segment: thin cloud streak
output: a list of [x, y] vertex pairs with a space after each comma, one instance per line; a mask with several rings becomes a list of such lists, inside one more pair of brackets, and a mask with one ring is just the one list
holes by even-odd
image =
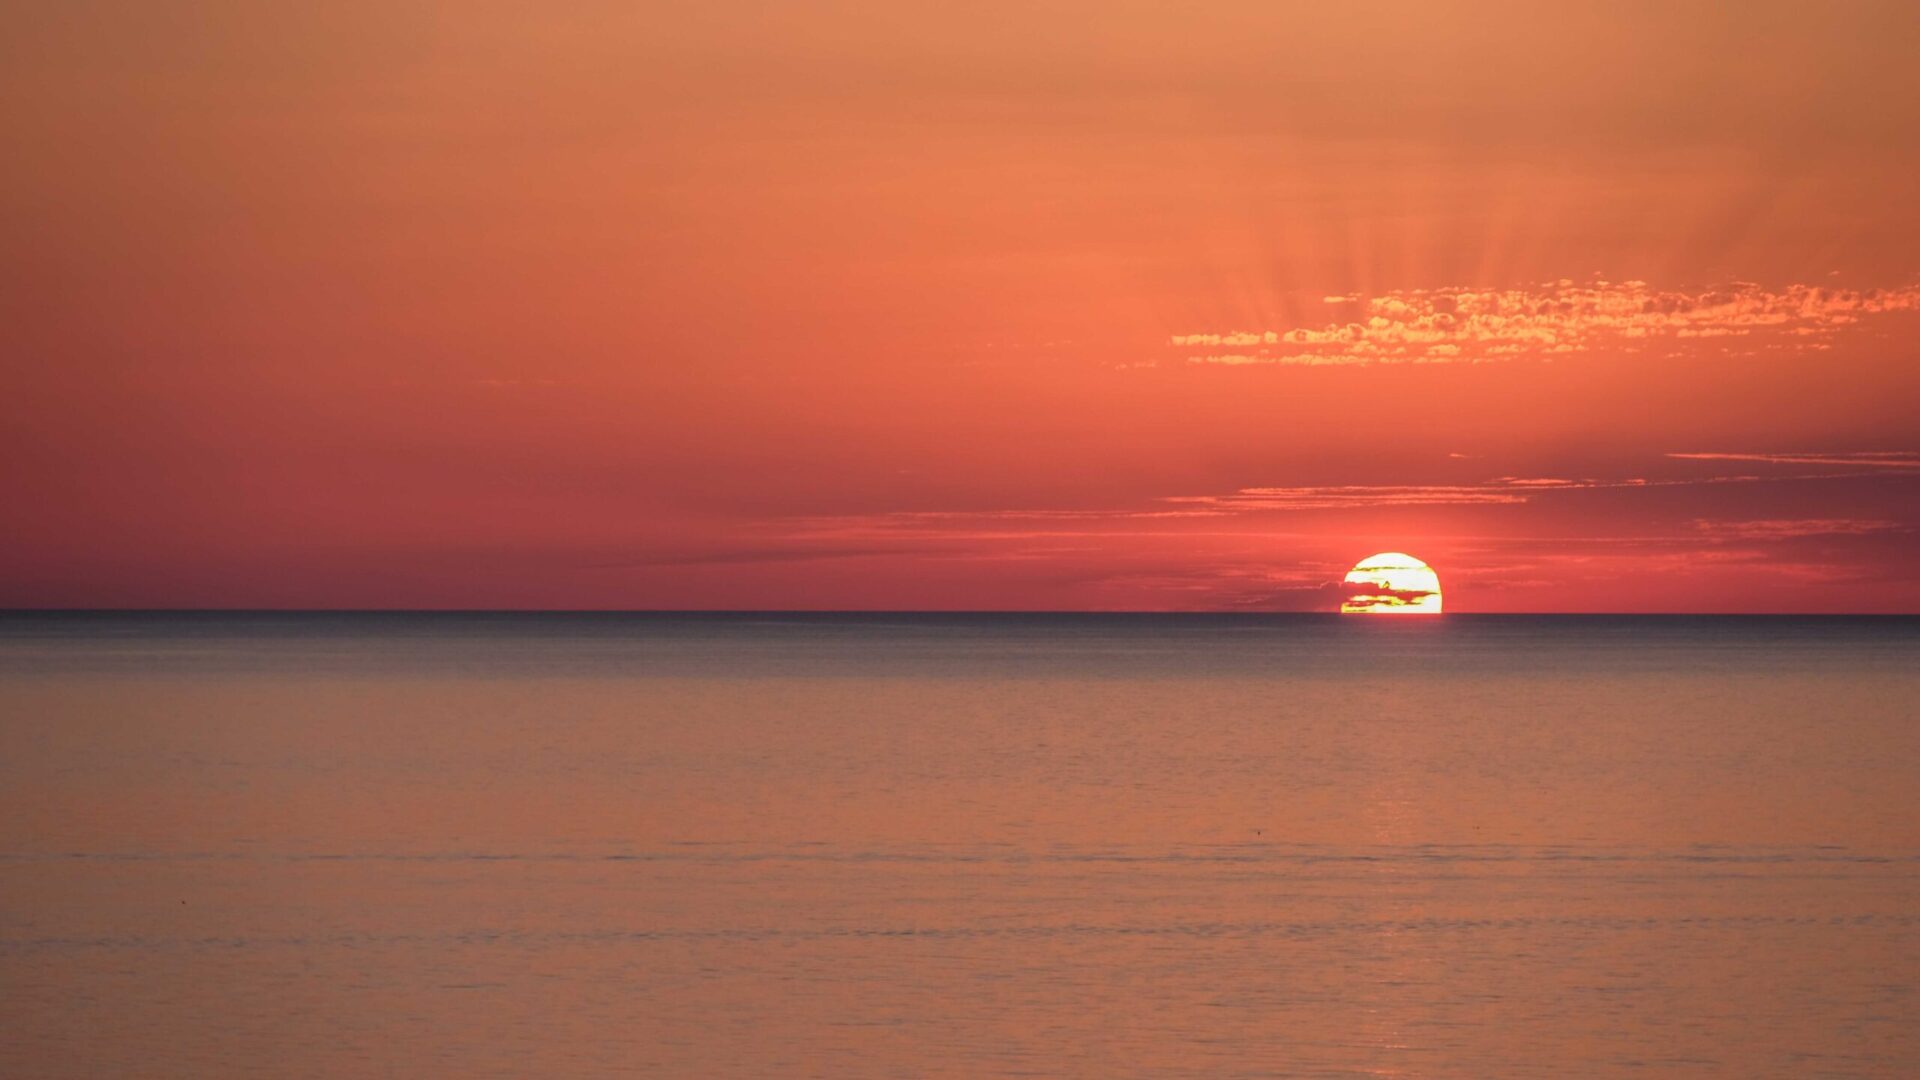
[[[844, 539], [880, 535], [936, 536], [947, 539], [1019, 540], [1082, 536], [1166, 536], [1167, 531], [1144, 526], [1127, 529], [1090, 528], [1105, 523], [1149, 523], [1231, 518], [1260, 513], [1435, 507], [1514, 506], [1533, 503], [1544, 497], [1586, 492], [1905, 478], [1905, 469], [1920, 466], [1920, 456], [1902, 452], [1865, 452], [1807, 456], [1730, 453], [1667, 453], [1665, 457], [1690, 460], [1833, 465], [1867, 465], [1871, 468], [1834, 471], [1767, 474], [1748, 473], [1666, 478], [1630, 477], [1616, 479], [1503, 476], [1472, 483], [1436, 484], [1255, 486], [1220, 494], [1158, 496], [1156, 502], [1176, 509], [1139, 508], [940, 510], [893, 511], [795, 519], [790, 523], [817, 536]], [[974, 523], [1056, 523], [1058, 528], [977, 530], [965, 526]], [[1236, 535], [1181, 529], [1182, 536]], [[1797, 521], [1831, 523], [1840, 519], [1791, 519]]]
[[1740, 461], [1774, 464], [1807, 464], [1853, 466], [1894, 469], [1920, 469], [1920, 452], [1904, 451], [1825, 454], [1690, 452], [1671, 452], [1664, 455], [1669, 458], [1689, 460]]
[[1785, 540], [1820, 537], [1860, 536], [1869, 534], [1913, 531], [1897, 522], [1874, 519], [1826, 519], [1695, 520], [1694, 528], [1708, 538], [1747, 541]]

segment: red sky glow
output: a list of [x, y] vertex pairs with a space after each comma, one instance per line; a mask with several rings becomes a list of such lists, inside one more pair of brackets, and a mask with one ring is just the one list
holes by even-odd
[[75, 1], [0, 13], [0, 364], [0, 607], [1336, 610], [1346, 569], [1373, 552], [1407, 551], [1439, 571], [1449, 611], [1920, 612], [1920, 115], [1920, 5], [1842, 4], [716, 3], [693, 5]]

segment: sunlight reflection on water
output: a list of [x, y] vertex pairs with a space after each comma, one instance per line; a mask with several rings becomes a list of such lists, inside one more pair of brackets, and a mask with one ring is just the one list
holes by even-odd
[[1913, 620], [1440, 620], [1377, 632], [1335, 619], [1114, 617], [51, 617], [7, 616], [0, 623], [0, 1043], [21, 1076], [680, 1075], [1908, 1076], [1920, 1071], [1920, 726], [1913, 723], [1920, 634]]

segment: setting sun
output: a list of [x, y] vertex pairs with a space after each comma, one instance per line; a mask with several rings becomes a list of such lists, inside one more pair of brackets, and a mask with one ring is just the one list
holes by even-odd
[[1439, 614], [1442, 610], [1442, 594], [1436, 573], [1422, 561], [1404, 553], [1390, 552], [1372, 556], [1358, 563], [1344, 578], [1345, 590], [1341, 611], [1350, 614]]
[[831, 1076], [1611, 1076], [1623, 1072], [1920, 1080], [1920, 67], [1920, 0], [1453, 0], [454, 2], [447, 0], [0, 0], [0, 507], [0, 785], [0, 1078]]

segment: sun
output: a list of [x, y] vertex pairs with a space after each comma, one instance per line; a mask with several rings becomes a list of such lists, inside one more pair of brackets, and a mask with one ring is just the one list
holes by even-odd
[[1442, 610], [1442, 594], [1437, 574], [1421, 560], [1401, 552], [1390, 552], [1375, 555], [1361, 561], [1345, 577], [1344, 599], [1340, 611], [1349, 614], [1439, 614]]

